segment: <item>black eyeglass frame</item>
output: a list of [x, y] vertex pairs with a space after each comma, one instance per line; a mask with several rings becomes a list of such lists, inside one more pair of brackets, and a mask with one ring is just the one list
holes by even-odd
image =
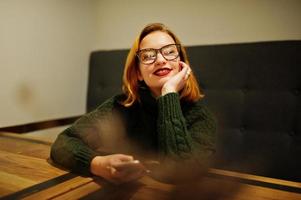
[[[162, 55], [165, 60], [169, 61], [177, 59], [180, 56], [181, 46], [182, 45], [174, 43], [176, 44], [169, 44], [162, 47], [158, 49], [151, 48], [141, 49], [136, 52], [136, 55], [139, 61], [140, 62], [146, 65], [150, 65], [154, 63], [157, 59], [157, 55], [159, 51], [161, 55]], [[139, 53], [147, 50], [154, 50], [156, 52], [156, 56], [153, 62], [149, 63], [146, 63], [142, 62], [139, 55], [141, 54]], [[167, 47], [172, 45], [175, 45], [177, 49], [178, 53], [178, 54], [175, 58], [169, 59], [166, 58], [162, 52], [162, 48], [163, 49]]]

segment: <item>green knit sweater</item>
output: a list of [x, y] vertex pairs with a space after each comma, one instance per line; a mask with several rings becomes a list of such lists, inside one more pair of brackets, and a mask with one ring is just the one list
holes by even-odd
[[95, 110], [83, 116], [58, 136], [51, 148], [51, 157], [53, 161], [77, 173], [86, 174], [90, 174], [90, 162], [95, 156], [116, 153], [130, 154], [139, 159], [144, 160], [149, 159], [163, 161], [167, 159], [182, 163], [189, 160], [201, 165], [208, 160], [215, 151], [215, 141], [216, 123], [214, 118], [201, 100], [191, 103], [180, 101], [178, 93], [172, 93], [162, 96], [157, 99], [153, 98], [148, 90], [144, 89], [139, 92], [141, 101], [135, 103], [129, 107], [124, 107], [119, 103], [124, 97], [124, 95], [118, 95], [111, 98], [106, 101]]

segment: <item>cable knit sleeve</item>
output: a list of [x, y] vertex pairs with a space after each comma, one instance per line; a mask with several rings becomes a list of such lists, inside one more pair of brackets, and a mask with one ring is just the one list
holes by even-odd
[[53, 161], [58, 164], [66, 168], [79, 173], [86, 175], [90, 175], [90, 164], [93, 158], [98, 155], [97, 151], [96, 151], [99, 145], [99, 138], [105, 123], [107, 117], [112, 111], [114, 99], [112, 98], [105, 102], [95, 110], [89, 113], [84, 115], [71, 126], [58, 135], [57, 139], [56, 139], [51, 148], [50, 156]]
[[162, 96], [158, 99], [158, 107], [159, 111], [157, 124], [158, 132], [159, 147], [163, 158], [170, 158], [174, 160], [191, 160], [196, 161], [202, 164], [209, 159], [211, 155], [215, 152], [215, 143], [216, 121], [212, 115], [205, 106], [197, 102], [187, 109], [184, 116], [181, 107], [178, 93], [170, 93]]

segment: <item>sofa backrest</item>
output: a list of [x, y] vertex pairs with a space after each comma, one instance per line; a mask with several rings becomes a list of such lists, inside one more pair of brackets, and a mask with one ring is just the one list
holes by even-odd
[[[279, 41], [275, 42], [262, 42], [239, 44], [196, 46], [186, 47], [191, 66], [198, 79], [200, 85], [206, 95], [204, 101], [215, 115], [218, 121], [218, 147], [214, 167], [219, 168], [290, 180], [301, 181], [301, 48], [301, 41]], [[112, 51], [100, 51], [92, 52], [90, 60], [87, 106], [89, 112], [106, 99], [115, 94], [121, 92], [121, 84], [123, 69], [128, 50], [114, 50]]]

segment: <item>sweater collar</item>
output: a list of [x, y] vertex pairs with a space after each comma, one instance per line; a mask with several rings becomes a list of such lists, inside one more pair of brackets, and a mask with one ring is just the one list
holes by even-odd
[[139, 92], [141, 103], [143, 107], [149, 108], [156, 111], [157, 109], [157, 101], [155, 97], [153, 97], [151, 92], [148, 87], [144, 84], [139, 87]]

